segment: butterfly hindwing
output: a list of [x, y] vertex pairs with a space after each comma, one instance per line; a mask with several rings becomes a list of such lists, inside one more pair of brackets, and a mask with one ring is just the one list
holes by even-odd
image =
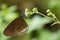
[[[20, 34], [22, 30], [26, 29], [27, 31], [27, 24], [23, 19], [19, 18], [16, 19], [10, 23], [4, 31], [4, 35], [8, 36], [12, 36], [19, 35], [19, 32]], [[23, 32], [22, 31], [22, 33], [23, 33]]]

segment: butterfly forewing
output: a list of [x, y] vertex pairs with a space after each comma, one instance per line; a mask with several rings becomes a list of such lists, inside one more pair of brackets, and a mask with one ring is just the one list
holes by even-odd
[[27, 31], [27, 24], [23, 19], [19, 18], [18, 18], [16, 19], [8, 25], [6, 29], [4, 31], [4, 35], [9, 36], [13, 36], [18, 35], [21, 34], [19, 35], [23, 34], [25, 34], [23, 33]]

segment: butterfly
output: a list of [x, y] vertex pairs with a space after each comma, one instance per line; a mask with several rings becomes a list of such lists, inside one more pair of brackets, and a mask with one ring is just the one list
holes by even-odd
[[27, 26], [28, 26], [24, 19], [22, 18], [17, 18], [11, 22], [5, 29], [4, 31], [4, 35], [8, 36], [12, 36], [21, 35], [25, 34], [27, 32], [28, 28]]

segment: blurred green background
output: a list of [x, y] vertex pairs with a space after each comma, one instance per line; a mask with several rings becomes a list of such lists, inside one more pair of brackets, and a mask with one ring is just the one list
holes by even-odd
[[[42, 17], [37, 17], [37, 20], [35, 19], [36, 22], [35, 23], [37, 22], [38, 25], [36, 25], [33, 23], [34, 21], [32, 21], [32, 24], [31, 25], [29, 24], [29, 26], [32, 26], [32, 27], [29, 27], [29, 31], [32, 31], [37, 29], [35, 29], [36, 27], [34, 27], [39, 25], [40, 27], [38, 27], [39, 28], [39, 30], [37, 30], [36, 34], [32, 32], [29, 32], [29, 34], [23, 37], [19, 36], [8, 37], [3, 34], [4, 30], [8, 26], [9, 23], [11, 23], [15, 19], [18, 18], [21, 15], [21, 13], [24, 13], [25, 10], [25, 8], [27, 8], [32, 10], [32, 8], [37, 7], [38, 11], [46, 15], [47, 14], [46, 11], [47, 9], [50, 9], [52, 13], [54, 13], [60, 21], [60, 0], [0, 0], [0, 40], [60, 40], [60, 29], [58, 31], [55, 32], [51, 32], [48, 29], [45, 29], [45, 28], [40, 28], [40, 27], [45, 27], [45, 24], [52, 22], [49, 19], [43, 18]], [[56, 28], [55, 29], [58, 27], [60, 28], [60, 25], [56, 25]], [[34, 20], [34, 18], [32, 20]], [[44, 20], [46, 20], [45, 22]], [[29, 23], [29, 22], [27, 21]], [[38, 21], [40, 21], [38, 22]], [[40, 22], [40, 24], [39, 23]], [[16, 6], [17, 6], [17, 7]], [[30, 19], [29, 19], [30, 20]], [[49, 28], [50, 28], [50, 27]], [[53, 28], [54, 29], [54, 28]], [[33, 33], [33, 34], [32, 34]], [[33, 35], [34, 34], [34, 35]], [[32, 36], [33, 36], [33, 37]]]

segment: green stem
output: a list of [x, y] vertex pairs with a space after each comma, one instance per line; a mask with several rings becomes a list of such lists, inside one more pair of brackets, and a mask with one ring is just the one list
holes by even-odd
[[52, 18], [45, 15], [41, 13], [36, 13], [39, 14], [45, 17], [54, 21], [57, 21], [53, 19]]

